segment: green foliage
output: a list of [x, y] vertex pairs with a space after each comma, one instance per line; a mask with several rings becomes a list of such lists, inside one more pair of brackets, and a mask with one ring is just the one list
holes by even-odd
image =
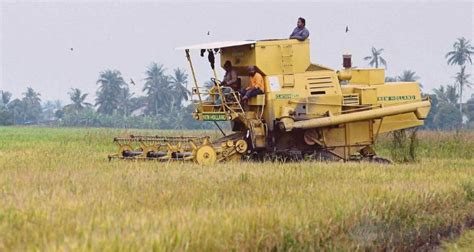
[[472, 95], [470, 99], [466, 102], [466, 105], [464, 109], [465, 109], [465, 113], [468, 118], [469, 122], [474, 122], [474, 95]]
[[73, 109], [71, 110], [79, 111], [87, 107], [91, 107], [93, 105], [85, 101], [88, 95], [87, 93], [83, 93], [80, 89], [76, 88], [72, 88], [70, 92], [68, 93], [70, 97], [70, 99], [72, 103], [68, 105], [67, 104], [68, 109]]
[[397, 77], [394, 77], [386, 76], [385, 78], [385, 82], [397, 82], [397, 80], [398, 82]]
[[97, 111], [102, 114], [109, 115], [113, 114], [117, 109], [121, 101], [120, 98], [124, 96], [122, 95], [123, 89], [128, 89], [128, 87], [123, 78], [120, 71], [116, 70], [106, 70], [101, 72], [97, 81], [97, 84], [99, 84], [99, 87], [97, 91], [97, 96], [96, 101]]
[[6, 107], [9, 102], [10, 102], [12, 95], [10, 92], [0, 90], [0, 107]]
[[473, 54], [474, 52], [474, 48], [470, 43], [470, 41], [463, 37], [457, 39], [457, 40], [453, 45], [453, 50], [447, 53], [445, 56], [447, 59], [447, 64], [452, 65], [456, 64], [460, 66], [464, 65], [468, 62], [472, 64], [471, 54]]
[[[474, 152], [472, 151], [474, 148], [474, 134], [470, 131], [458, 131], [454, 132], [442, 131], [425, 131], [419, 130], [417, 133], [417, 147], [416, 156], [418, 160], [425, 158], [428, 159], [474, 159]], [[393, 139], [390, 133], [379, 137], [375, 146], [378, 155], [383, 156], [388, 156], [392, 153]]]
[[438, 100], [439, 101], [443, 103], [449, 103], [455, 106], [456, 106], [459, 95], [458, 93], [455, 85], [446, 85], [446, 88], [445, 86], [441, 86], [441, 87], [437, 89], [433, 89], [434, 92]]
[[470, 88], [472, 84], [469, 79], [471, 74], [466, 73], [465, 68], [467, 63], [472, 64], [471, 54], [474, 54], [474, 47], [470, 43], [470, 41], [463, 37], [462, 37], [457, 39], [457, 40], [453, 45], [453, 50], [447, 53], [445, 56], [448, 59], [447, 64], [452, 65], [456, 64], [460, 67], [460, 71], [456, 74], [455, 79], [455, 83], [459, 88], [459, 109], [462, 114], [463, 112], [463, 102], [462, 102], [464, 87], [469, 87]]
[[169, 112], [172, 104], [175, 104], [174, 98], [169, 89], [169, 76], [165, 75], [165, 69], [163, 65], [159, 65], [153, 61], [147, 69], [146, 72], [145, 84], [143, 90], [146, 94], [147, 100], [147, 115], [157, 115], [163, 113]]
[[418, 144], [417, 133], [417, 128], [413, 128], [411, 129], [404, 129], [395, 131], [391, 133], [392, 137], [392, 144], [390, 149], [391, 151], [391, 158], [393, 162], [400, 163], [409, 163], [417, 161], [417, 148]]
[[460, 128], [462, 124], [462, 115], [458, 109], [453, 105], [449, 103], [441, 103], [438, 109], [438, 111], [434, 117], [433, 121], [437, 128], [443, 130], [455, 130]]
[[25, 123], [31, 124], [38, 123], [38, 122], [41, 118], [42, 109], [41, 104], [40, 94], [36, 92], [33, 88], [29, 87], [28, 87], [26, 92], [22, 94], [24, 95], [21, 101], [22, 103], [23, 110], [22, 112], [23, 118], [22, 118]]
[[387, 67], [387, 63], [386, 61], [381, 55], [384, 49], [383, 48], [377, 49], [374, 47], [372, 47], [371, 51], [371, 55], [369, 56], [364, 57], [364, 60], [369, 61], [369, 65], [373, 67], [378, 68], [380, 64], [386, 67]]
[[420, 77], [415, 74], [417, 73], [411, 70], [404, 70], [401, 75], [397, 76], [397, 80], [403, 82], [413, 82], [418, 80], [419, 78]]
[[154, 129], [212, 129], [216, 127], [208, 122], [204, 122], [196, 121], [192, 116], [193, 105], [175, 111], [175, 116], [153, 116], [149, 115], [137, 116], [124, 116], [118, 113], [107, 115], [101, 114], [89, 107], [81, 110], [66, 109], [62, 111], [61, 119], [58, 122], [58, 126], [77, 127], [98, 127], [121, 128]]
[[428, 96], [431, 101], [431, 108], [426, 119], [425, 118], [424, 126], [421, 127], [424, 129], [437, 129], [437, 127], [434, 123], [434, 117], [436, 114], [438, 110], [438, 107], [439, 101], [436, 94], [427, 94], [423, 96]]
[[0, 107], [0, 125], [12, 125], [13, 123], [13, 117], [12, 112], [5, 107]]
[[8, 105], [10, 103], [11, 97], [12, 96], [11, 93], [4, 91], [0, 90], [0, 125], [9, 125], [13, 124], [13, 119], [12, 112], [9, 110]]
[[463, 112], [463, 108], [462, 107], [463, 103], [462, 101], [463, 95], [463, 91], [465, 87], [471, 88], [472, 86], [471, 87], [472, 84], [469, 79], [471, 75], [466, 73], [465, 68], [465, 66], [461, 66], [460, 72], [456, 73], [455, 80], [455, 84], [459, 86], [459, 97], [460, 111]]

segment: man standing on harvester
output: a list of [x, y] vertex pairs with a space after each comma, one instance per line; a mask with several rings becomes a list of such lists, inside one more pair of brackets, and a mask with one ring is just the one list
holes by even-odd
[[297, 23], [297, 27], [294, 29], [289, 38], [292, 39], [296, 39], [300, 41], [304, 41], [305, 40], [309, 37], [309, 33], [308, 29], [305, 28], [305, 19], [301, 17], [299, 17]]

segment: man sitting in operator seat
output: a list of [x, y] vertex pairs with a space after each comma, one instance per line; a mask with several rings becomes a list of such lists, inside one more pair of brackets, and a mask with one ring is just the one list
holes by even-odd
[[[223, 80], [221, 83], [221, 91], [223, 95], [230, 94], [233, 90], [237, 90], [239, 89], [238, 84], [238, 78], [237, 73], [232, 67], [232, 65], [230, 61], [226, 61], [223, 66], [226, 72]], [[216, 97], [215, 104], [217, 105], [221, 105], [222, 101], [221, 97], [217, 94], [217, 99]]]
[[234, 70], [230, 61], [226, 61], [223, 67], [226, 72], [223, 79], [222, 84], [223, 86], [230, 87], [234, 90], [238, 90], [239, 89], [238, 84], [238, 79], [237, 72]]
[[265, 90], [264, 80], [261, 74], [257, 72], [256, 67], [251, 65], [248, 69], [250, 78], [250, 82], [247, 88], [241, 90], [242, 102], [247, 105], [248, 99], [249, 99], [256, 96], [260, 94], [264, 94]]

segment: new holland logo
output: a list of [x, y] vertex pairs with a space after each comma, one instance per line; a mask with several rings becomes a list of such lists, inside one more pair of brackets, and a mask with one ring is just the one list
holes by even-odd
[[227, 119], [226, 114], [224, 113], [212, 113], [204, 114], [203, 112], [202, 116], [204, 121], [226, 121]]
[[415, 100], [416, 98], [416, 96], [414, 95], [406, 95], [402, 96], [381, 96], [377, 97], [377, 100], [380, 101], [398, 101]]

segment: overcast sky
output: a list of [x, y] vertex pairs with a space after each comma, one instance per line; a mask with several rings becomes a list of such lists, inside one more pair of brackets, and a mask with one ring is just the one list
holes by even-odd
[[[74, 87], [90, 93], [89, 102], [93, 102], [97, 86], [96, 81], [101, 70], [116, 69], [121, 71], [126, 82], [133, 78], [138, 85], [131, 89], [140, 95], [146, 67], [154, 61], [165, 65], [169, 71], [177, 67], [188, 69], [184, 53], [173, 49], [179, 46], [212, 41], [281, 38], [287, 37], [295, 25], [298, 16], [306, 17], [311, 41], [311, 56], [312, 62], [340, 69], [342, 52], [348, 51], [353, 54], [353, 66], [368, 67], [363, 57], [369, 55], [371, 47], [384, 48], [383, 56], [388, 62], [387, 76], [396, 75], [407, 69], [415, 70], [426, 92], [438, 86], [453, 83], [453, 76], [459, 68], [447, 65], [444, 56], [451, 48], [456, 38], [463, 36], [473, 41], [474, 7], [473, 2], [353, 2], [280, 2], [276, 3], [239, 1], [222, 3], [118, 1], [82, 1], [16, 2], [0, 0], [1, 31], [0, 36], [0, 89], [10, 91], [17, 97], [29, 86], [41, 93], [43, 101], [59, 99], [68, 102], [67, 92]], [[207, 61], [196, 56], [193, 61], [197, 67], [199, 80], [205, 80], [211, 76]], [[468, 90], [465, 97], [470, 97], [474, 90]], [[345, 33], [346, 24], [350, 29], [349, 33]], [[468, 69], [472, 74], [472, 66]]]

